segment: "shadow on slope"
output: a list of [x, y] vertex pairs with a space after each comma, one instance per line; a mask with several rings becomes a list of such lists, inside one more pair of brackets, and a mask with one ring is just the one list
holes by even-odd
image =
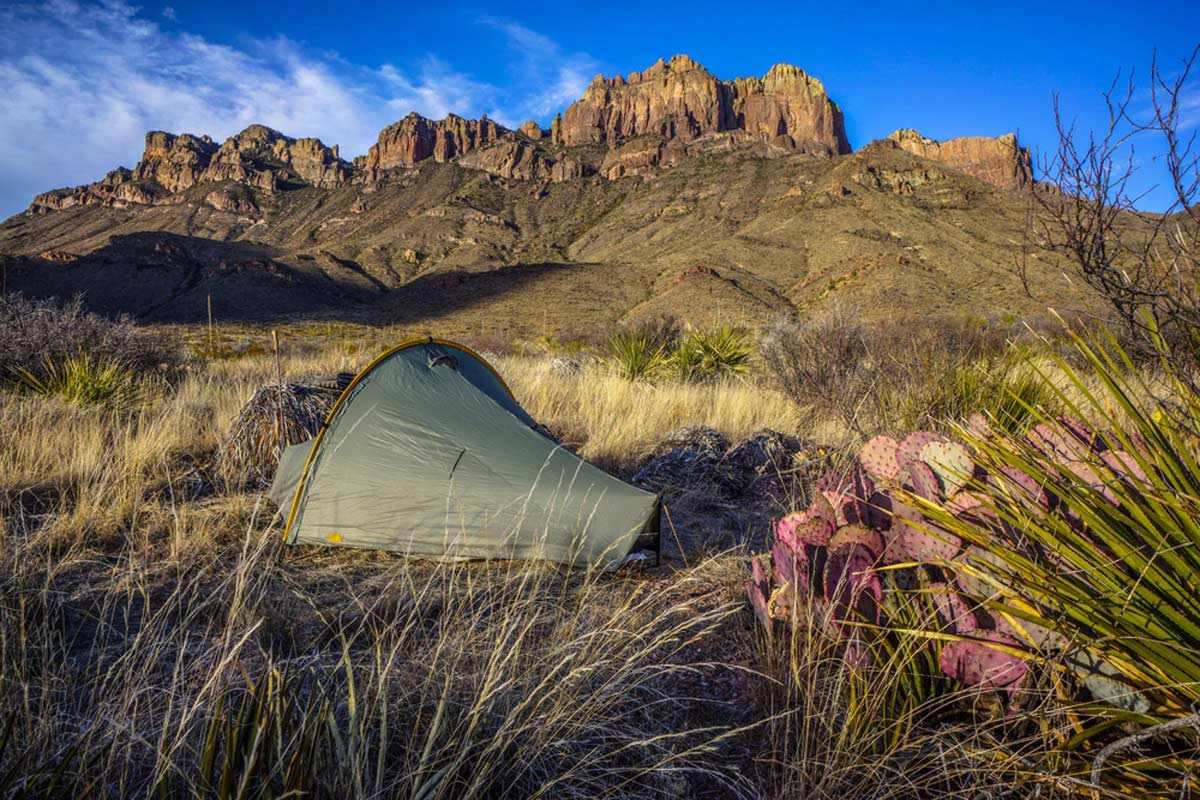
[[379, 286], [364, 277], [362, 268], [352, 263], [291, 257], [288, 264], [276, 250], [252, 243], [223, 241], [161, 232], [145, 232], [113, 236], [108, 245], [81, 256], [60, 253], [5, 258], [5, 289], [39, 297], [83, 295], [86, 308], [104, 314], [128, 313], [146, 322], [190, 322], [206, 320], [210, 295], [215, 316], [224, 321], [254, 321], [287, 315], [315, 313], [337, 307], [358, 305], [378, 295]]
[[485, 271], [447, 271], [424, 274], [382, 296], [376, 303], [352, 311], [347, 315], [362, 323], [395, 325], [435, 332], [462, 334], [495, 329], [522, 336], [574, 334], [615, 324], [625, 312], [644, 300], [652, 290], [653, 272], [644, 267], [588, 263], [545, 262], [505, 266]]

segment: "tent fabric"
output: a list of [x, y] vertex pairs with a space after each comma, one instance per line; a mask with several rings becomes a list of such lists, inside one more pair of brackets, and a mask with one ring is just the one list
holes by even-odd
[[467, 348], [440, 339], [410, 341], [389, 351], [363, 370], [340, 396], [317, 438], [285, 449], [270, 494], [287, 516], [286, 542], [384, 549], [427, 558], [534, 558], [612, 568], [620, 565], [640, 535], [657, 530], [658, 498], [601, 471], [542, 434], [489, 365]]

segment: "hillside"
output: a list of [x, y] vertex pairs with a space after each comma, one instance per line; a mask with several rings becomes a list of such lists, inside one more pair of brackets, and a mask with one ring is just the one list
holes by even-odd
[[[851, 153], [839, 109], [819, 82], [793, 66], [776, 66], [765, 77], [720, 81], [690, 59], [679, 56], [627, 77], [598, 78], [546, 131], [531, 121], [513, 132], [489, 120], [406, 118], [384, 130], [368, 155], [348, 161], [316, 139], [292, 139], [256, 125], [219, 145], [204, 136], [150, 132], [142, 161], [95, 184], [43, 193], [27, 211], [0, 224], [6, 288], [39, 296], [84, 294], [87, 305], [103, 312], [128, 312], [150, 322], [204, 319], [209, 295], [219, 319], [255, 321], [287, 316], [351, 320], [450, 332], [491, 328], [519, 333], [592, 331], [638, 315], [669, 311], [692, 321], [754, 323], [783, 311], [808, 312], [832, 299], [858, 307], [868, 316], [907, 311], [1001, 316], [1040, 311], [1025, 295], [1015, 270], [1031, 179], [1029, 157], [1012, 136], [934, 142], [906, 129]], [[1034, 253], [1032, 275], [1054, 296], [1073, 296], [1053, 256]]]

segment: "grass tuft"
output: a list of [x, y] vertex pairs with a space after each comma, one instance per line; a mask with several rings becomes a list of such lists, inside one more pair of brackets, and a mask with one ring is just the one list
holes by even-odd
[[44, 360], [38, 373], [23, 369], [16, 370], [17, 386], [27, 391], [78, 405], [92, 405], [107, 404], [117, 408], [126, 408], [134, 403], [138, 396], [138, 385], [131, 368], [115, 361], [80, 353], [60, 361]]

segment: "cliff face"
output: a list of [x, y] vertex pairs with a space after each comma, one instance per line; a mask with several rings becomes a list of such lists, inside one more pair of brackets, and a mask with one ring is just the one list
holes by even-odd
[[142, 157], [132, 171], [121, 167], [109, 173], [104, 180], [83, 186], [56, 190], [36, 196], [30, 210], [56, 210], [81, 205], [150, 205], [173, 201], [171, 197], [196, 185], [232, 181], [272, 192], [282, 185], [301, 183], [327, 189], [342, 185], [350, 178], [351, 166], [339, 158], [337, 147], [326, 147], [320, 140], [312, 138], [293, 139], [262, 125], [253, 125], [218, 146], [210, 137], [154, 131], [147, 133]]
[[1029, 149], [1020, 146], [1015, 135], [1011, 133], [996, 137], [962, 137], [939, 142], [925, 137], [913, 129], [900, 129], [887, 138], [903, 149], [918, 156], [939, 162], [1004, 189], [1022, 189], [1033, 182], [1032, 160]]
[[383, 170], [410, 166], [431, 157], [440, 162], [448, 161], [496, 141], [509, 131], [483, 116], [480, 120], [470, 120], [451, 114], [441, 121], [432, 121], [414, 112], [381, 131], [377, 143], [370, 148], [363, 167], [369, 170]]
[[829, 98], [820, 82], [793, 66], [776, 65], [762, 78], [740, 78], [730, 82], [720, 80], [687, 56], [679, 55], [666, 62], [661, 60], [647, 70], [607, 79], [597, 75], [580, 100], [567, 108], [551, 129], [554, 143], [569, 146], [600, 143], [615, 147], [629, 139], [648, 134], [671, 140], [690, 140], [709, 133], [740, 130], [791, 147], [826, 154], [850, 153], [840, 110]]
[[770, 138], [787, 137], [793, 145], [812, 152], [823, 150], [830, 154], [844, 154], [852, 152], [845, 133], [841, 110], [829, 98], [820, 82], [797, 67], [781, 64], [773, 67], [763, 79], [749, 78], [735, 80], [731, 85], [731, 100], [735, 127]]
[[[548, 132], [532, 119], [513, 132], [485, 117], [470, 120], [453, 114], [435, 122], [414, 112], [382, 130], [367, 154], [346, 163], [337, 150], [313, 138], [293, 139], [263, 125], [253, 125], [218, 145], [209, 137], [153, 131], [147, 134], [143, 156], [133, 170], [118, 168], [96, 183], [41, 193], [30, 206], [31, 213], [88, 205], [123, 207], [184, 202], [181, 193], [206, 184], [238, 184], [234, 189], [215, 187], [205, 195], [211, 207], [237, 213], [253, 213], [256, 204], [248, 189], [269, 193], [304, 186], [331, 190], [350, 182], [375, 184], [393, 170], [408, 170], [428, 159], [459, 164], [513, 180], [560, 182], [597, 174], [606, 179], [655, 175], [701, 153], [741, 151], [764, 158], [800, 153], [829, 157], [851, 153], [840, 110], [818, 80], [796, 67], [780, 63], [759, 77], [719, 80], [690, 57], [679, 55], [623, 77], [595, 77], [580, 99], [556, 116]], [[966, 137], [939, 142], [905, 128], [890, 135], [886, 143], [1006, 189], [1022, 189], [1032, 182], [1031, 158], [1012, 133], [998, 138]]]
[[176, 135], [162, 131], [147, 132], [142, 158], [133, 171], [131, 181], [152, 181], [172, 193], [188, 188], [195, 184], [210, 162], [218, 147], [209, 136], [197, 137], [187, 133]]

